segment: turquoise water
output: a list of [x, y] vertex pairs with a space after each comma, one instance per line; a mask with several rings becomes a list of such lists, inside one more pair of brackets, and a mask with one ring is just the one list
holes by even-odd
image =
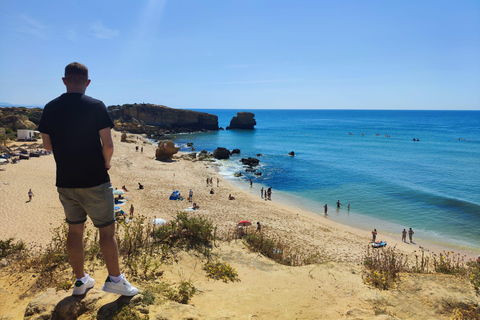
[[[221, 173], [241, 184], [247, 185], [248, 178], [256, 182], [252, 192], [259, 194], [260, 185], [272, 187], [274, 192], [289, 199], [290, 204], [323, 215], [323, 206], [326, 202], [329, 207], [329, 219], [366, 230], [376, 228], [380, 232], [400, 235], [401, 229], [412, 227], [416, 238], [472, 249], [480, 247], [480, 111], [401, 111], [357, 110], [253, 110], [257, 124], [254, 131], [240, 131], [232, 130], [189, 135], [177, 135], [174, 141], [186, 151], [186, 142], [193, 142], [197, 150], [213, 151], [216, 147], [237, 148], [241, 150], [240, 155], [223, 162]], [[243, 157], [255, 157], [261, 153], [259, 170], [262, 176], [245, 173], [238, 160]], [[215, 114], [219, 117], [219, 126], [226, 127], [237, 110], [197, 110]], [[243, 178], [232, 178], [233, 172], [243, 171]], [[338, 199], [343, 204], [340, 210], [336, 210], [335, 204]], [[295, 152], [294, 158], [287, 155], [291, 151]], [[349, 212], [346, 208], [348, 204], [352, 205]]]

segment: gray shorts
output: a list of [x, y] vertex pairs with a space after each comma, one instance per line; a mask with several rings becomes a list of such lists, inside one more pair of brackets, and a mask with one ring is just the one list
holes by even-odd
[[95, 226], [99, 228], [107, 226], [115, 222], [114, 203], [113, 188], [110, 182], [108, 182], [98, 186], [87, 188], [56, 188], [59, 194], [59, 198], [64, 208], [67, 223], [72, 224], [79, 224], [84, 223], [87, 219], [87, 215], [89, 216]]

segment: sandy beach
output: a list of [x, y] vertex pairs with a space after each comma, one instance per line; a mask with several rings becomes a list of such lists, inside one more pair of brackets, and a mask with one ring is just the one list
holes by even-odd
[[[401, 319], [416, 319], [416, 309], [427, 319], [439, 318], [434, 309], [422, 311], [423, 300], [407, 296], [399, 297], [397, 293], [382, 293], [364, 285], [359, 274], [359, 263], [371, 238], [370, 233], [333, 222], [321, 216], [281, 204], [277, 201], [266, 201], [259, 196], [259, 191], [251, 193], [230, 185], [215, 169], [215, 163], [183, 160], [177, 155], [172, 161], [164, 162], [154, 160], [156, 145], [144, 143], [131, 134], [132, 143], [120, 143], [120, 133], [114, 132], [115, 149], [110, 174], [113, 186], [118, 189], [125, 185], [129, 191], [125, 195], [129, 201], [121, 208], [127, 213], [132, 203], [135, 208], [135, 217], [142, 215], [150, 220], [156, 217], [169, 220], [193, 204], [187, 201], [168, 201], [171, 192], [178, 190], [186, 200], [190, 188], [194, 191], [193, 200], [201, 207], [194, 214], [209, 217], [218, 227], [221, 235], [225, 236], [236, 229], [238, 221], [247, 220], [252, 221], [251, 232], [258, 220], [262, 225], [262, 232], [283, 239], [307, 252], [319, 252], [325, 259], [325, 264], [293, 268], [279, 265], [265, 258], [247, 251], [241, 241], [235, 241], [220, 247], [219, 254], [237, 269], [242, 282], [233, 284], [214, 283], [198, 278], [199, 286], [204, 292], [194, 298], [192, 304], [203, 313], [199, 313], [198, 319], [217, 319], [222, 316], [227, 319], [329, 319], [344, 318], [349, 313], [359, 319], [368, 319], [375, 314], [371, 304], [380, 299], [385, 299], [387, 305], [395, 300], [395, 312], [402, 312]], [[0, 171], [0, 207], [1, 215], [0, 234], [2, 239], [13, 238], [42, 245], [47, 244], [51, 238], [51, 229], [63, 224], [64, 214], [55, 188], [55, 165], [53, 154], [2, 166], [6, 171]], [[379, 235], [377, 239], [387, 241], [389, 247], [395, 246], [406, 253], [418, 250], [421, 244], [411, 245], [396, 239]], [[437, 282], [427, 289], [423, 287], [421, 294], [426, 296], [438, 285], [437, 294], [454, 295]], [[235, 303], [246, 301], [255, 306], [244, 314], [236, 310]], [[214, 194], [210, 194], [211, 186], [206, 185], [206, 178], [212, 178]], [[34, 192], [32, 202], [27, 201], [29, 188]], [[413, 276], [405, 281], [413, 287], [416, 280]], [[195, 267], [189, 266], [182, 271], [195, 273]], [[440, 282], [450, 282], [448, 276], [440, 276]], [[145, 148], [142, 153], [134, 147], [141, 145]], [[145, 186], [143, 190], [138, 190], [138, 182]], [[229, 193], [234, 196], [236, 200], [228, 200]], [[170, 274], [179, 273], [173, 266]], [[268, 302], [259, 302], [263, 296]], [[474, 253], [466, 253], [470, 259]], [[443, 248], [429, 248], [436, 251]]]

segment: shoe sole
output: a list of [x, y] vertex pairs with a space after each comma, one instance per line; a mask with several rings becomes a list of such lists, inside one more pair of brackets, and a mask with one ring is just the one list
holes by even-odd
[[115, 290], [115, 289], [103, 286], [102, 289], [103, 291], [111, 293], [119, 294], [125, 296], [134, 296], [139, 293], [138, 292], [132, 293], [126, 293], [119, 290]]

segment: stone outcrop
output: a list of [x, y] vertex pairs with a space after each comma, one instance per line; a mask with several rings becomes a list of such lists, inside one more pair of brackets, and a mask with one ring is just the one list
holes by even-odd
[[241, 161], [243, 165], [246, 165], [250, 167], [257, 166], [259, 165], [259, 159], [248, 157], [250, 158], [243, 158], [239, 161]]
[[42, 114], [44, 109], [36, 108], [14, 107], [8, 107], [6, 108], [0, 108], [0, 126], [15, 131], [18, 129], [22, 129], [35, 130], [39, 123]]
[[168, 160], [172, 159], [173, 155], [177, 153], [180, 149], [179, 147], [175, 147], [175, 144], [170, 140], [163, 140], [158, 143], [158, 146], [156, 150], [156, 155], [155, 153], [156, 160]]
[[256, 124], [256, 122], [254, 118], [255, 114], [248, 112], [239, 112], [236, 117], [233, 117], [230, 122], [230, 125], [226, 127], [227, 130], [234, 129], [252, 130]]
[[216, 159], [229, 159], [230, 155], [230, 151], [228, 149], [221, 147], [219, 147], [215, 149], [213, 153], [213, 157]]
[[108, 110], [117, 130], [135, 133], [141, 133], [154, 134], [160, 131], [186, 132], [190, 132], [210, 130], [219, 130], [218, 123], [218, 117], [215, 115], [201, 112], [179, 109], [175, 109], [160, 105], [148, 104], [127, 104], [120, 106], [109, 106]]

